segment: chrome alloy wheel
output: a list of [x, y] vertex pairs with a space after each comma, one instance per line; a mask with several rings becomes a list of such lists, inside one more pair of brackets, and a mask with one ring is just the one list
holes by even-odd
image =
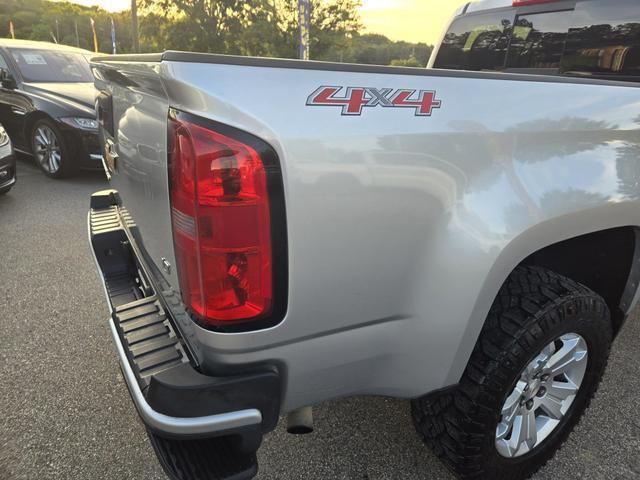
[[523, 370], [513, 390], [508, 396], [502, 407], [500, 420], [496, 429], [496, 447], [501, 456], [510, 458], [517, 457], [530, 452], [546, 439], [560, 423], [568, 411], [576, 396], [584, 379], [588, 358], [588, 347], [583, 337], [575, 333], [569, 333], [561, 336], [546, 346]]
[[54, 174], [60, 169], [61, 159], [61, 147], [54, 131], [46, 125], [39, 125], [34, 133], [34, 154], [42, 168], [49, 173]]

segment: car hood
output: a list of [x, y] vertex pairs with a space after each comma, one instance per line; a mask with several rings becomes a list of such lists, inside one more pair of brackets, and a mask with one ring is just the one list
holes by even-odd
[[34, 94], [50, 100], [56, 103], [81, 109], [91, 114], [95, 114], [95, 103], [97, 92], [93, 83], [68, 83], [56, 82], [54, 83], [24, 83], [24, 89]]

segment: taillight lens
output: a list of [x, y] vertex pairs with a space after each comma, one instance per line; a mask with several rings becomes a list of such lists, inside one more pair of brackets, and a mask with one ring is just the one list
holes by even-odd
[[253, 147], [213, 129], [189, 115], [171, 111], [169, 118], [169, 133], [172, 224], [178, 274], [183, 301], [202, 324], [216, 326], [261, 319], [271, 315], [274, 302], [270, 202], [266, 168], [261, 156]]

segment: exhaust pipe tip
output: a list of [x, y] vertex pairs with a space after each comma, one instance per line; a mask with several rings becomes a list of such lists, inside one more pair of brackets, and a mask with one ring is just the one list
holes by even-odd
[[291, 426], [287, 426], [287, 432], [294, 435], [304, 435], [308, 434], [313, 433], [313, 427], [300, 425], [295, 425]]
[[291, 434], [300, 435], [309, 434], [314, 432], [312, 407], [303, 407], [287, 414], [287, 432]]

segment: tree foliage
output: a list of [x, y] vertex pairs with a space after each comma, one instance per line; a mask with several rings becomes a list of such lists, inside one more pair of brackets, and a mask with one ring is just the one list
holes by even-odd
[[[154, 52], [171, 49], [243, 55], [293, 58], [297, 57], [298, 35], [298, 0], [139, 0], [139, 40], [141, 51]], [[87, 7], [67, 2], [53, 2], [45, 0], [0, 0], [0, 37], [9, 37], [9, 20], [13, 20], [17, 38], [50, 41], [56, 36], [59, 42], [92, 50], [93, 46], [90, 18], [95, 19], [100, 51], [111, 53], [111, 17], [115, 21], [118, 53], [130, 53], [132, 45], [130, 11], [111, 13], [97, 7]], [[312, 59], [343, 62], [425, 66], [432, 49], [429, 45], [393, 41], [382, 35], [363, 33], [363, 26], [359, 14], [360, 0], [311, 0], [310, 50]]]
[[[131, 51], [131, 24], [129, 12], [111, 13], [96, 7], [87, 7], [67, 2], [53, 2], [42, 0], [0, 0], [0, 37], [10, 37], [9, 28], [9, 20], [13, 21], [17, 39], [53, 41], [53, 37], [57, 37], [58, 42], [87, 49], [93, 51], [93, 38], [90, 22], [90, 18], [94, 19], [101, 52], [111, 52], [111, 17], [115, 20], [118, 43], [118, 49], [124, 52]], [[76, 38], [76, 24], [78, 33]]]

